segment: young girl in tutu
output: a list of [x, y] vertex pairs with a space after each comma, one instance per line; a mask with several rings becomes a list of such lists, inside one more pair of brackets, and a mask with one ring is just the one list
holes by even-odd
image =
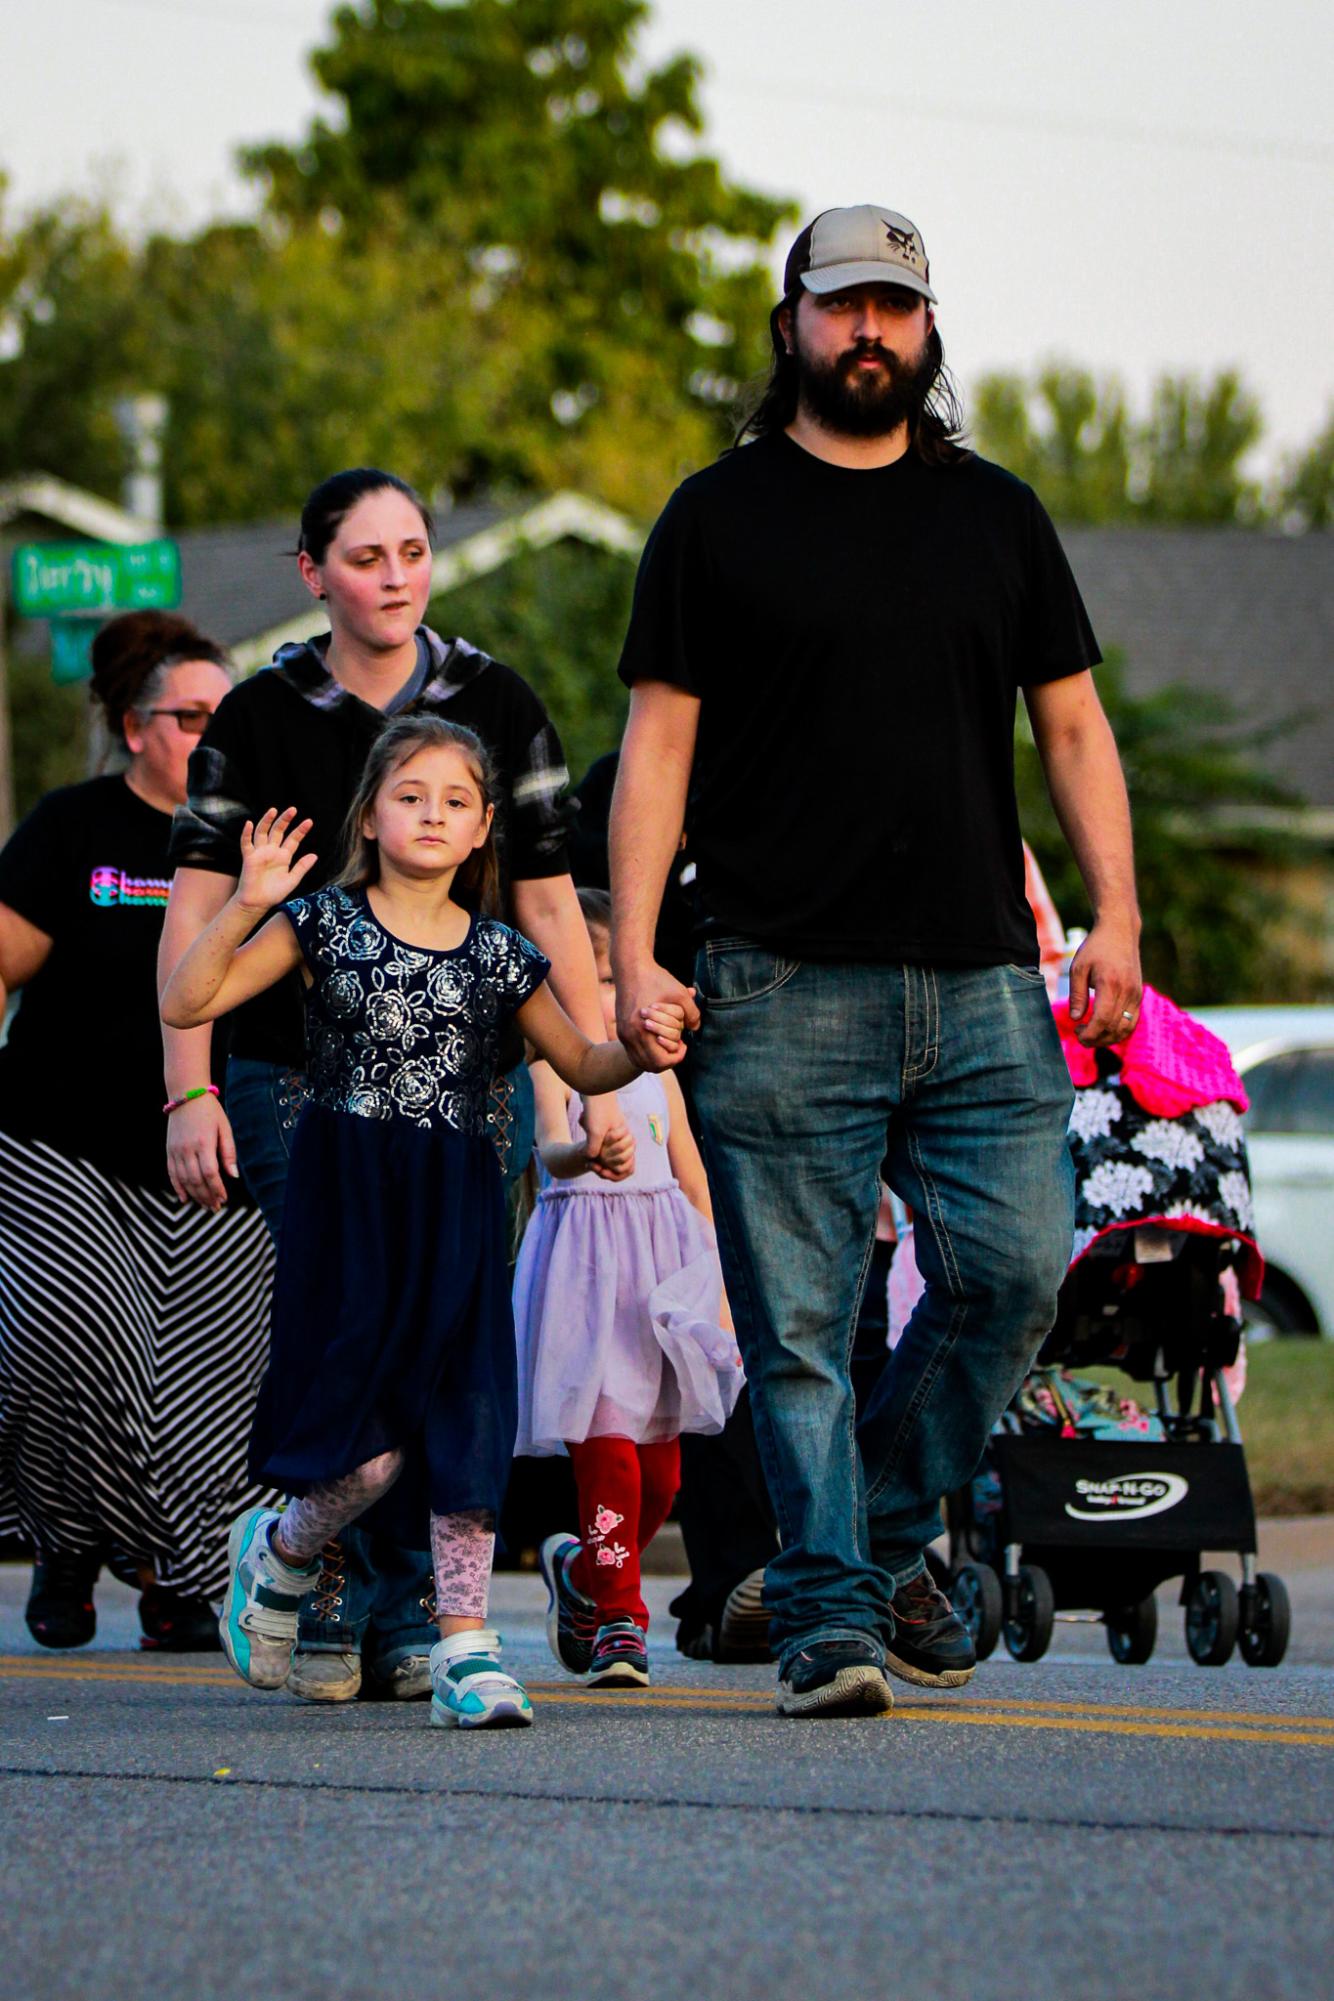
[[[415, 1547], [429, 1514], [440, 1640], [431, 1652], [432, 1723], [469, 1727], [532, 1722], [525, 1690], [499, 1667], [499, 1638], [486, 1622], [495, 1522], [511, 1459], [515, 1425], [515, 1358], [506, 1280], [502, 1179], [486, 1116], [500, 1033], [509, 1018], [571, 1086], [596, 1093], [619, 1089], [638, 1073], [617, 1043], [590, 1044], [545, 987], [548, 962], [525, 938], [485, 914], [497, 889], [492, 771], [477, 737], [439, 718], [412, 717], [390, 724], [374, 744], [348, 823], [350, 860], [338, 881], [306, 898], [294, 894], [315, 857], [296, 853], [312, 823], [271, 810], [241, 835], [242, 872], [235, 894], [181, 960], [163, 995], [163, 1019], [184, 1029], [217, 1017], [299, 969], [305, 984], [312, 1097], [295, 1132], [275, 1285], [271, 1355], [252, 1430], [251, 1462], [259, 1478], [296, 1496], [283, 1513], [257, 1508], [235, 1523], [220, 1634], [231, 1662], [253, 1686], [278, 1687], [286, 1679], [301, 1599], [316, 1585], [324, 1543], [374, 1506], [378, 1525]], [[679, 1047], [680, 1015], [656, 1009], [651, 1020], [664, 1048]]]
[[[542, 1456], [568, 1450], [575, 1476], [582, 1536], [550, 1536], [540, 1554], [549, 1593], [548, 1638], [559, 1663], [597, 1687], [645, 1686], [649, 1680], [639, 1556], [666, 1518], [679, 1484], [682, 1432], [720, 1433], [742, 1387], [741, 1361], [723, 1296], [707, 1183], [676, 1078], [643, 1072], [619, 1098], [636, 1145], [633, 1176], [615, 1183], [593, 1177], [582, 1141], [581, 1105], [544, 1061], [533, 1065], [542, 1188], [517, 1261], [514, 1296], [519, 1358], [519, 1453]], [[579, 891], [594, 948], [608, 1033], [615, 1033], [616, 998], [609, 963], [610, 898], [598, 890]]]

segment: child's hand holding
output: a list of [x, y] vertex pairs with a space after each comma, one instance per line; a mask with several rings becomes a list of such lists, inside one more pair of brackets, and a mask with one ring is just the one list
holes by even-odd
[[633, 1171], [635, 1163], [635, 1140], [627, 1125], [622, 1120], [608, 1128], [597, 1156], [587, 1160], [587, 1166], [601, 1178], [612, 1182], [627, 1179]]
[[684, 1009], [679, 1004], [659, 1002], [641, 1010], [641, 1019], [646, 1033], [651, 1034], [664, 1050], [675, 1051], [682, 1042], [685, 1020]]
[[294, 824], [297, 809], [293, 807], [280, 814], [271, 808], [255, 824], [247, 820], [240, 839], [241, 873], [235, 899], [242, 908], [252, 911], [267, 911], [292, 896], [318, 858], [313, 852], [297, 858], [296, 850], [314, 823], [308, 818]]

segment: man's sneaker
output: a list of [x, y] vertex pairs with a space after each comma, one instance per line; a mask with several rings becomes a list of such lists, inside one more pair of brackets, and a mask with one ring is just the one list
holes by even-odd
[[288, 1680], [301, 1602], [318, 1583], [319, 1559], [303, 1570], [287, 1565], [271, 1547], [271, 1533], [281, 1516], [275, 1511], [258, 1507], [235, 1521], [229, 1539], [230, 1579], [218, 1625], [223, 1647], [234, 1669], [252, 1686], [268, 1689], [281, 1688]]
[[588, 1686], [611, 1689], [647, 1687], [650, 1681], [649, 1668], [645, 1636], [639, 1626], [629, 1619], [620, 1619], [598, 1627], [594, 1641], [586, 1680]]
[[414, 1653], [401, 1657], [384, 1669], [372, 1665], [363, 1680], [362, 1699], [400, 1701], [423, 1699], [432, 1694], [431, 1655]]
[[158, 1584], [145, 1588], [139, 1599], [140, 1649], [182, 1652], [217, 1651], [220, 1645], [217, 1617], [207, 1600], [180, 1594]]
[[549, 1594], [546, 1629], [549, 1646], [558, 1663], [571, 1674], [581, 1676], [587, 1673], [598, 1628], [597, 1607], [570, 1581], [569, 1568], [582, 1546], [572, 1534], [554, 1534], [544, 1541], [539, 1552], [539, 1566]]
[[764, 1569], [760, 1568], [748, 1575], [730, 1593], [724, 1605], [714, 1646], [714, 1658], [721, 1663], [767, 1663], [771, 1658], [769, 1639], [769, 1613], [763, 1602]]
[[975, 1672], [977, 1657], [968, 1630], [926, 1570], [908, 1584], [897, 1587], [890, 1604], [895, 1632], [886, 1649], [886, 1666], [901, 1679], [926, 1687], [953, 1688], [965, 1684]]
[[361, 1690], [363, 1679], [361, 1654], [356, 1650], [337, 1651], [321, 1648], [304, 1648], [297, 1645], [292, 1653], [290, 1669], [285, 1685], [288, 1692], [303, 1700], [315, 1702], [342, 1702], [354, 1700]]
[[468, 1728], [530, 1726], [534, 1715], [527, 1694], [520, 1683], [500, 1669], [500, 1637], [493, 1629], [465, 1631], [440, 1640], [430, 1652], [432, 1691], [430, 1722], [435, 1726]]
[[97, 1624], [92, 1592], [102, 1565], [98, 1552], [65, 1552], [36, 1555], [24, 1619], [33, 1638], [41, 1645], [52, 1648], [70, 1648], [85, 1645], [93, 1639]]
[[778, 1685], [776, 1708], [778, 1715], [836, 1717], [888, 1713], [893, 1707], [893, 1696], [874, 1647], [868, 1640], [816, 1640], [796, 1654]]

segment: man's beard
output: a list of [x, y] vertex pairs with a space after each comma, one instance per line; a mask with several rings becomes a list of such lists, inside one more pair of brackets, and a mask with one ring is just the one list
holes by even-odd
[[[925, 342], [916, 360], [903, 360], [875, 342], [864, 342], [827, 363], [815, 364], [797, 347], [795, 352], [800, 400], [813, 418], [826, 430], [854, 437], [886, 436], [906, 421], [911, 428], [920, 416], [937, 375], [937, 365]], [[863, 371], [859, 364], [866, 355], [876, 356], [884, 366], [880, 372]]]

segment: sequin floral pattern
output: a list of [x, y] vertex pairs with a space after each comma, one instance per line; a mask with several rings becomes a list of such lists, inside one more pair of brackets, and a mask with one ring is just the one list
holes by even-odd
[[447, 952], [409, 946], [386, 931], [373, 916], [364, 893], [330, 887], [284, 904], [314, 979], [307, 995], [308, 1074], [313, 1099], [326, 1107], [377, 1120], [401, 1119], [427, 1131], [443, 1126], [479, 1136], [488, 1132], [489, 1095], [503, 1026], [547, 976], [550, 963], [521, 935], [493, 919], [476, 917], [463, 944]]

